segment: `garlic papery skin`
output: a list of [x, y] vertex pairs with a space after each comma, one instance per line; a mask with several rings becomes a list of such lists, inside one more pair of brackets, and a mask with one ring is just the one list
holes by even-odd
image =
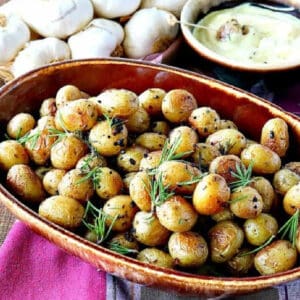
[[141, 0], [91, 0], [93, 4], [96, 15], [100, 17], [107, 18], [111, 19], [129, 15], [136, 11], [139, 7], [141, 2]]
[[142, 0], [140, 8], [150, 8], [154, 7], [168, 11], [172, 13], [178, 18], [180, 17], [181, 11], [184, 5], [188, 0]]
[[7, 16], [3, 14], [0, 14], [0, 63], [2, 64], [7, 63], [14, 59], [14, 58], [20, 50], [28, 42], [30, 38], [30, 31], [27, 25], [18, 17], [13, 15]]
[[146, 9], [142, 9], [136, 12], [127, 23], [124, 28], [125, 32], [125, 38], [123, 44], [126, 56], [130, 58], [142, 58], [150, 54], [164, 51], [175, 39], [178, 33], [179, 29], [177, 18], [172, 14], [166, 11], [155, 8], [150, 8]]
[[15, 77], [19, 76], [29, 71], [42, 66], [52, 63], [65, 60], [71, 58], [69, 47], [67, 43], [63, 41], [56, 38], [50, 37], [51, 38], [46, 38], [29, 42], [23, 50], [19, 52], [15, 60], [12, 65], [12, 72]]
[[20, 9], [20, 12], [23, 19], [34, 31], [45, 37], [54, 37], [64, 39], [85, 27], [91, 20], [94, 14], [92, 3], [88, 0], [27, 0], [22, 2]]
[[5, 14], [7, 16], [15, 15], [20, 16], [19, 9], [21, 2], [25, 0], [11, 0], [5, 3], [0, 6], [0, 14]]
[[98, 18], [100, 19], [95, 19], [83, 30], [70, 37], [68, 40], [68, 43], [71, 50], [72, 59], [91, 58], [109, 57], [114, 51], [122, 42], [124, 38], [124, 31], [121, 25], [114, 21]]

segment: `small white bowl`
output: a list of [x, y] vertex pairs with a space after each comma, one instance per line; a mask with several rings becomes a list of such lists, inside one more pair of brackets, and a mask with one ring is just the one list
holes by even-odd
[[[190, 23], [195, 24], [199, 21], [199, 15], [204, 14], [210, 11], [210, 9], [219, 5], [226, 2], [230, 2], [232, 0], [188, 0], [184, 6], [181, 13], [181, 27], [183, 35], [187, 43], [201, 56], [216, 63], [229, 68], [242, 71], [261, 72], [271, 72], [295, 69], [300, 67], [300, 53], [298, 58], [293, 61], [284, 62], [279, 64], [270, 64], [266, 65], [262, 64], [254, 64], [240, 61], [228, 58], [215, 52], [207, 47], [202, 43], [194, 37], [192, 31], [193, 27], [189, 25]], [[296, 1], [290, 0], [274, 0], [277, 2], [281, 3], [285, 5], [292, 5], [296, 6]]]

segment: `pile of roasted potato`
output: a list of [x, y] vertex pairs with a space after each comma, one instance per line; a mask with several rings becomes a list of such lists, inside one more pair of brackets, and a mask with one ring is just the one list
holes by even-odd
[[194, 96], [186, 90], [178, 89], [167, 91], [157, 88], [149, 88], [139, 95], [126, 89], [108, 89], [93, 97], [70, 84], [60, 88], [54, 97], [43, 100], [38, 119], [28, 113], [18, 113], [7, 124], [6, 140], [0, 142], [0, 168], [7, 173], [6, 185], [11, 192], [34, 209], [43, 217], [92, 241], [110, 249], [148, 263], [195, 273], [225, 276], [264, 275], [285, 271], [295, 267], [300, 249], [300, 232], [298, 226], [300, 203], [300, 162], [286, 162], [286, 155], [289, 145], [288, 125], [280, 118], [270, 119], [262, 128], [260, 143], [249, 139], [231, 121], [222, 119], [217, 111], [209, 107], [199, 107]]

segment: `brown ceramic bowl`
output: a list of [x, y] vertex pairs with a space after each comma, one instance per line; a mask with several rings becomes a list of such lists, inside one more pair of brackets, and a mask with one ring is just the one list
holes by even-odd
[[[200, 105], [208, 105], [220, 112], [222, 117], [232, 119], [239, 127], [244, 132], [253, 139], [258, 139], [262, 125], [269, 119], [276, 116], [285, 120], [289, 126], [292, 141], [289, 154], [292, 159], [299, 158], [300, 144], [300, 118], [284, 111], [278, 107], [248, 93], [203, 76], [190, 72], [170, 67], [118, 59], [116, 60], [89, 60], [66, 62], [45, 67], [27, 74], [4, 86], [0, 92], [0, 121], [2, 125], [15, 114], [19, 112], [32, 112], [37, 110], [43, 99], [53, 96], [60, 87], [67, 84], [72, 84], [93, 95], [97, 94], [104, 88], [126, 88], [138, 93], [150, 87], [156, 87], [168, 90], [176, 88], [186, 89], [194, 94]], [[300, 267], [277, 275], [246, 278], [220, 278], [195, 275], [173, 270], [166, 269], [146, 264], [118, 254], [88, 241], [48, 221], [26, 206], [9, 192], [4, 186], [0, 184], [0, 200], [15, 216], [24, 222], [36, 232], [45, 237], [60, 247], [105, 271], [138, 283], [188, 294], [212, 296], [247, 293], [300, 278]]]
[[[181, 14], [181, 28], [184, 38], [191, 48], [202, 57], [225, 67], [241, 71], [265, 73], [272, 72], [276, 72], [298, 68], [300, 67], [300, 57], [296, 58], [292, 61], [283, 62], [279, 64], [255, 64], [244, 62], [226, 57], [210, 49], [194, 37], [192, 33], [193, 27], [188, 24], [196, 24], [199, 20], [199, 15], [206, 14], [212, 9], [223, 3], [231, 2], [233, 0], [218, 0], [214, 1], [208, 0], [188, 0], [183, 7]], [[284, 5], [291, 6], [291, 9], [298, 9], [298, 15], [300, 15], [299, 8], [300, 10], [300, 5], [299, 1], [291, 0], [271, 0], [269, 1], [261, 0], [257, 2], [270, 4], [270, 1], [274, 2], [276, 7], [276, 2]], [[250, 2], [246, 0], [240, 0], [239, 3]]]

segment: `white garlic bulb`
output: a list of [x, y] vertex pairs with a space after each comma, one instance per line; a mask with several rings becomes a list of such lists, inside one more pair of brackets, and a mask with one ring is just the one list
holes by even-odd
[[153, 53], [164, 51], [176, 37], [179, 30], [178, 21], [174, 15], [166, 11], [155, 8], [149, 8], [147, 9], [142, 9], [136, 12], [127, 23], [124, 28], [125, 32], [125, 38], [123, 44], [126, 56], [130, 58], [141, 58]]
[[24, 47], [25, 43], [29, 41], [30, 37], [30, 31], [26, 24], [18, 17], [13, 15], [7, 16], [3, 14], [0, 14], [0, 63], [7, 63], [15, 58], [20, 49]]
[[154, 7], [168, 11], [172, 13], [177, 17], [179, 18], [181, 13], [181, 11], [184, 5], [187, 1], [188, 0], [142, 0], [141, 7], [142, 8], [149, 8]]
[[93, 6], [89, 0], [25, 0], [20, 5], [20, 13], [23, 19], [31, 28], [42, 36], [47, 37], [55, 37], [63, 39], [71, 35], [85, 27], [91, 20], [93, 16]]
[[95, 19], [83, 30], [70, 37], [68, 41], [71, 51], [72, 59], [89, 58], [109, 57], [117, 47], [122, 43], [124, 36], [124, 32], [122, 26], [118, 23], [110, 20], [99, 18], [100, 19]]
[[70, 58], [70, 50], [68, 44], [63, 41], [56, 38], [51, 37], [43, 39], [36, 40], [29, 42], [23, 50], [19, 52], [15, 60], [12, 65], [12, 74], [16, 77], [36, 68], [52, 63], [65, 60]]
[[91, 0], [93, 4], [95, 11], [96, 14], [100, 17], [108, 18], [110, 19], [129, 15], [136, 11], [140, 5], [141, 1], [142, 0]]

